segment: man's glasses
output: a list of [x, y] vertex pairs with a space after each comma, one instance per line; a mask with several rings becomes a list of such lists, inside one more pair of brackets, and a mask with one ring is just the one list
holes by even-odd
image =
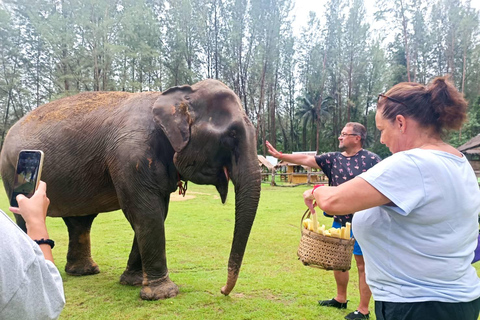
[[379, 94], [377, 100], [377, 105], [381, 100], [381, 98], [385, 98], [392, 101], [396, 103], [398, 103], [406, 107], [407, 109], [408, 107], [408, 106], [402, 102], [396, 99], [390, 97], [383, 94]]
[[342, 133], [341, 132], [340, 137], [353, 136], [358, 136], [358, 134], [352, 134]]

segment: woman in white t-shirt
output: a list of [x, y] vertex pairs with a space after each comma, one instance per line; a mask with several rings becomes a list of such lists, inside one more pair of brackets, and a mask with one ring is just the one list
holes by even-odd
[[471, 264], [478, 234], [478, 215], [480, 211], [480, 192], [477, 179], [471, 166], [463, 155], [456, 149], [441, 139], [448, 130], [459, 130], [466, 118], [467, 103], [460, 92], [444, 77], [435, 79], [426, 86], [416, 83], [399, 83], [384, 94], [379, 95], [376, 117], [376, 126], [381, 132], [381, 142], [387, 146], [393, 154], [363, 174], [337, 187], [324, 187], [304, 192], [305, 203], [312, 211], [315, 204], [330, 214], [340, 215], [356, 212], [352, 224], [354, 233], [363, 250], [366, 268], [366, 277], [375, 301], [376, 319], [401, 320], [405, 319], [432, 320], [452, 319], [477, 320], [480, 309], [480, 280]]
[[36, 320], [57, 319], [63, 309], [65, 302], [63, 284], [61, 276], [53, 261], [52, 249], [55, 243], [49, 237], [45, 222], [49, 200], [46, 194], [46, 185], [42, 180], [34, 195], [29, 199], [22, 195], [16, 197], [19, 207], [10, 207], [11, 211], [22, 216], [26, 223], [27, 233], [20, 229], [4, 212], [0, 210], [0, 319], [5, 320]]

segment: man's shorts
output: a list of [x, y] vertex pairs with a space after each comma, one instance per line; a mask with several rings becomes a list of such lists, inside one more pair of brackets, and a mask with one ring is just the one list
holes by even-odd
[[[363, 256], [362, 250], [361, 249], [357, 241], [355, 241], [353, 252], [353, 254], [361, 256]], [[332, 225], [332, 227], [337, 228], [341, 228], [342, 226], [340, 222], [334, 221]], [[351, 237], [353, 237], [353, 233], [351, 229]]]

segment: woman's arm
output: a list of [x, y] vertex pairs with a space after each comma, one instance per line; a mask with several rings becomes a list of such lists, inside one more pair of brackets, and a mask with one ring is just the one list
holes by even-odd
[[[50, 202], [46, 194], [46, 183], [40, 180], [39, 186], [32, 197], [28, 198], [21, 194], [17, 196], [17, 201], [20, 207], [10, 207], [10, 211], [17, 214], [20, 214], [26, 222], [27, 232], [28, 236], [33, 240], [48, 239], [49, 237], [46, 225], [46, 216], [48, 207]], [[47, 244], [40, 244], [39, 246], [43, 253], [45, 258], [46, 259], [54, 262], [51, 247]]]
[[310, 209], [314, 213], [314, 200], [319, 208], [332, 215], [346, 215], [355, 212], [373, 207], [387, 204], [392, 202], [376, 189], [363, 179], [359, 177], [355, 177], [355, 178], [340, 185], [335, 187], [327, 187], [327, 186], [306, 190], [303, 195], [305, 203]]

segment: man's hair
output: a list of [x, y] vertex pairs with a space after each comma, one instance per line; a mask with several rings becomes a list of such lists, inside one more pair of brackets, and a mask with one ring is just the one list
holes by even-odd
[[351, 127], [353, 131], [353, 133], [358, 135], [362, 138], [361, 139], [360, 141], [362, 148], [366, 140], [367, 132], [365, 127], [361, 124], [357, 122], [350, 122], [345, 125], [347, 127]]

